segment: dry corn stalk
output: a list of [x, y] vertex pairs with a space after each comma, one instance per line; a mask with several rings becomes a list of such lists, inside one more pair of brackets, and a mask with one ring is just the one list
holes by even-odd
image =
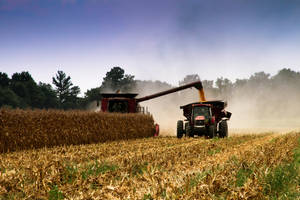
[[0, 112], [0, 152], [6, 152], [18, 150], [66, 145], [87, 144], [117, 140], [148, 137], [153, 136], [154, 126], [153, 118], [149, 115], [135, 114], [123, 114], [101, 113], [78, 111], [38, 110], [2, 110]]

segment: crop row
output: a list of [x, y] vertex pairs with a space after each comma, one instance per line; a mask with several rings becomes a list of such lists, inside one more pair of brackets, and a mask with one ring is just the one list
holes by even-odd
[[153, 118], [151, 116], [139, 114], [123, 114], [101, 113], [78, 111], [36, 110], [2, 110], [0, 112], [0, 153], [18, 150], [31, 149], [67, 145], [87, 144], [125, 139], [140, 138], [153, 136], [154, 132]]

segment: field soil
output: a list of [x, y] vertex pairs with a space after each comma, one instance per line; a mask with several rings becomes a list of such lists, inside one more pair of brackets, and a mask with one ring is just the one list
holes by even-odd
[[284, 134], [260, 134], [238, 135], [223, 139], [187, 138], [178, 139], [174, 137], [163, 137], [127, 140], [110, 142], [100, 144], [78, 145], [39, 149], [0, 154], [0, 199], [245, 199], [250, 198], [254, 199], [287, 198], [299, 198], [299, 149], [300, 133], [293, 133]]

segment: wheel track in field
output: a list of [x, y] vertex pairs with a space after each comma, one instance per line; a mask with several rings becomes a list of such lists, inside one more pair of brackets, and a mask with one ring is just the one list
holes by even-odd
[[[129, 185], [133, 185], [136, 181], [141, 183], [133, 187], [141, 187], [146, 188], [151, 187], [155, 187], [155, 179], [159, 179], [160, 176], [165, 176], [172, 175], [173, 165], [178, 166], [180, 163], [191, 160], [190, 155], [196, 155], [198, 150], [201, 157], [193, 157], [196, 159], [203, 159], [208, 156], [207, 153], [209, 149], [213, 149], [219, 146], [219, 145], [224, 147], [228, 144], [232, 144], [234, 146], [250, 140], [256, 140], [264, 136], [255, 136], [244, 136], [225, 139], [213, 140], [209, 140], [202, 138], [186, 138], [182, 140], [178, 140], [177, 138], [171, 138], [170, 142], [168, 138], [161, 138], [162, 142], [158, 142], [154, 146], [150, 145], [146, 146], [143, 144], [131, 144], [130, 149], [133, 149], [133, 152], [124, 151], [123, 154], [118, 155], [114, 154], [111, 158], [107, 158], [106, 161], [117, 164], [119, 167], [118, 171], [104, 173], [106, 174], [101, 175], [101, 179], [97, 179], [97, 183], [103, 186], [103, 190], [101, 194], [103, 198], [123, 199], [124, 195], [131, 192], [127, 191]], [[132, 175], [132, 170], [134, 166], [148, 161], [150, 163], [146, 170], [152, 173], [148, 176]], [[159, 169], [156, 167], [160, 165], [165, 169], [165, 172], [159, 172], [159, 174], [155, 174]], [[116, 190], [104, 189], [111, 186], [112, 180], [116, 182], [112, 185]], [[119, 146], [115, 146], [110, 148], [113, 152]], [[120, 177], [119, 181], [114, 180], [114, 177]], [[143, 192], [147, 193], [147, 191], [140, 190], [141, 194]], [[169, 147], [166, 144], [174, 145]], [[122, 146], [123, 150], [127, 145]], [[171, 180], [170, 176], [166, 179]], [[179, 159], [175, 160], [173, 159], [178, 157]], [[136, 192], [140, 192], [138, 188]], [[140, 199], [144, 197], [140, 195]], [[130, 197], [135, 197], [135, 194]], [[132, 190], [133, 186], [129, 189]], [[163, 142], [165, 145], [161, 145]], [[106, 149], [102, 149], [104, 152]], [[200, 151], [204, 149], [206, 151]], [[189, 168], [189, 165], [185, 166]]]
[[[130, 157], [134, 157], [139, 156], [156, 153], [162, 153], [168, 150], [176, 149], [180, 150], [189, 146], [201, 145], [202, 144], [211, 143], [211, 141], [203, 138], [184, 138], [180, 139], [169, 137], [163, 138], [153, 138], [139, 139], [124, 141], [118, 141], [101, 144], [80, 145], [74, 146], [67, 146], [50, 148], [46, 148], [35, 150], [30, 150], [14, 152], [0, 155], [7, 163], [3, 165], [9, 165], [9, 161], [12, 161], [11, 165], [29, 166], [33, 165], [40, 160], [56, 161], [77, 164], [82, 164], [96, 160], [100, 161], [119, 161], [115, 158], [118, 158], [122, 160], [122, 156], [130, 155]], [[247, 139], [251, 139], [252, 136], [244, 138]], [[144, 154], [140, 154], [141, 151]]]
[[[134, 148], [133, 152], [123, 151], [124, 154], [116, 155], [106, 160], [106, 161], [117, 164], [120, 168], [116, 171], [106, 173], [101, 175], [101, 179], [97, 179], [97, 184], [103, 186], [99, 197], [113, 199], [122, 199], [126, 196], [129, 196], [134, 199], [137, 197], [142, 200], [144, 194], [150, 193], [147, 188], [153, 188], [157, 187], [157, 181], [165, 181], [164, 185], [172, 185], [172, 178], [176, 179], [174, 171], [179, 172], [184, 171], [190, 167], [189, 162], [192, 159], [198, 160], [198, 159], [202, 160], [209, 156], [207, 151], [218, 147], [231, 148], [234, 146], [239, 146], [240, 143], [261, 139], [267, 137], [263, 135], [257, 136], [258, 135], [253, 135], [249, 136], [234, 137], [226, 139], [213, 140], [209, 140], [202, 138], [186, 138], [182, 140], [178, 140], [177, 138], [171, 138], [171, 141], [164, 141], [170, 138], [161, 138], [162, 141], [158, 142], [155, 147], [151, 145], [147, 146], [133, 143]], [[132, 171], [134, 167], [145, 162], [149, 162], [146, 171], [143, 175], [132, 175]], [[160, 144], [166, 142], [165, 144], [171, 144], [174, 145], [169, 147]], [[136, 193], [132, 194], [133, 187], [136, 188]], [[195, 157], [192, 155], [198, 155], [202, 155], [199, 157]], [[228, 147], [227, 144], [231, 144], [233, 146]], [[160, 165], [163, 171], [160, 171], [159, 167]], [[115, 180], [115, 177], [119, 177], [119, 180]], [[160, 179], [165, 176], [164, 180]], [[124, 149], [126, 145], [121, 148]], [[135, 185], [137, 181], [139, 184]], [[112, 190], [107, 188], [114, 188]], [[115, 146], [111, 148], [117, 148]]]
[[218, 153], [213, 156], [209, 157], [198, 164], [201, 165], [197, 168], [192, 169], [190, 168], [183, 172], [184, 176], [188, 175], [189, 174], [193, 174], [202, 171], [206, 168], [211, 167], [217, 163], [219, 165], [223, 165], [231, 158], [235, 156], [238, 157], [249, 151], [255, 151], [255, 149], [268, 143], [273, 139], [280, 136], [281, 135], [270, 135], [265, 137], [254, 140], [247, 141], [247, 142], [240, 145], [235, 146], [230, 149], [225, 150], [224, 152]]
[[64, 160], [67, 162], [75, 163], [80, 163], [92, 161], [97, 160], [103, 160], [123, 154], [135, 152], [140, 151], [145, 151], [143, 152], [151, 151], [151, 149], [161, 149], [166, 146], [170, 145], [174, 146], [188, 144], [196, 141], [191, 139], [186, 139], [182, 141], [166, 138], [147, 138], [143, 139], [123, 140], [104, 143], [82, 145], [68, 146], [64, 146], [38, 149], [19, 151], [0, 155], [2, 158], [8, 160], [17, 160], [14, 158], [21, 157], [25, 159], [19, 159], [20, 164], [24, 164], [22, 160], [31, 160], [26, 157], [35, 157], [35, 160], [45, 159], [46, 158], [49, 160]]
[[[7, 159], [17, 157], [24, 157], [24, 160], [30, 160], [25, 158], [28, 156], [35, 157], [37, 161], [46, 157], [50, 160], [63, 160], [68, 163], [81, 164], [88, 162], [97, 160], [101, 162], [103, 161], [114, 162], [119, 162], [125, 156], [126, 158], [129, 154], [131, 158], [139, 156], [140, 157], [155, 153], [159, 154], [176, 149], [181, 152], [183, 148], [191, 146], [201, 145], [214, 143], [207, 139], [201, 138], [185, 138], [179, 139], [172, 137], [168, 137], [164, 138], [151, 138], [120, 141], [110, 142], [102, 144], [76, 145], [78, 146], [68, 146], [49, 148], [16, 152], [4, 155]], [[244, 139], [249, 140], [253, 136], [249, 136]]]
[[[155, 150], [151, 152], [152, 160], [150, 155], [151, 166], [147, 166], [147, 172], [143, 176], [131, 177], [130, 175], [130, 165], [140, 160], [149, 161], [149, 159], [137, 154], [133, 154], [133, 158], [127, 154], [127, 158], [132, 162], [127, 163], [129, 166], [125, 168], [126, 163], [122, 163], [122, 169], [117, 173], [122, 176], [121, 181], [117, 181], [114, 185], [116, 188], [117, 193], [112, 192], [113, 197], [119, 196], [118, 193], [126, 194], [132, 197], [136, 195], [140, 198], [142, 198], [144, 194], [150, 193], [146, 188], [157, 188], [158, 184], [167, 186], [168, 185], [172, 185], [178, 187], [184, 184], [184, 177], [189, 174], [202, 170], [211, 165], [224, 163], [236, 149], [242, 149], [242, 151], [247, 150], [243, 147], [256, 146], [260, 144], [264, 141], [268, 142], [272, 138], [276, 136], [272, 135], [265, 135], [263, 136], [249, 137], [241, 144], [233, 144], [233, 146], [226, 146], [228, 144], [233, 141], [227, 140], [222, 140], [216, 141], [208, 140], [200, 141], [193, 143], [178, 145], [181, 147], [171, 149], [169, 153], [166, 149], [163, 154], [159, 154], [160, 151]], [[201, 152], [202, 157], [189, 157], [189, 155], [196, 155], [195, 151], [199, 148], [199, 144], [214, 145], [211, 147], [218, 147], [215, 142], [219, 142], [220, 146], [225, 145], [226, 148], [223, 152], [210, 156], [207, 151]], [[133, 194], [129, 191], [125, 191], [121, 188], [128, 188], [125, 186], [131, 185], [135, 182], [139, 182], [138, 188], [135, 194]], [[165, 166], [163, 166], [164, 171], [160, 171], [154, 167], [161, 164]], [[228, 138], [234, 141], [242, 138], [237, 136], [236, 138]], [[116, 161], [121, 158], [113, 158], [112, 161]], [[104, 180], [103, 185], [111, 184], [105, 181]], [[223, 156], [223, 160], [219, 158]], [[105, 193], [110, 192], [112, 191], [106, 191]], [[185, 152], [189, 150], [192, 151]]]
[[[224, 165], [227, 160], [234, 156], [238, 156], [248, 151], [254, 151], [254, 149], [269, 142], [274, 138], [281, 135], [275, 135], [267, 135], [263, 137], [255, 138], [244, 143], [230, 147], [224, 151], [219, 153], [214, 154], [213, 156], [205, 155], [205, 158], [198, 161], [197, 159], [187, 160], [178, 160], [175, 165], [169, 166], [169, 170], [163, 173], [159, 173], [157, 177], [155, 174], [147, 174], [143, 177], [145, 182], [141, 183], [139, 179], [140, 185], [143, 185], [140, 190], [135, 193], [140, 197], [149, 192], [146, 188], [155, 188], [158, 184], [166, 186], [170, 185], [174, 186], [178, 188], [183, 186], [185, 183], [184, 178], [189, 175], [194, 173], [201, 172], [208, 168], [210, 168], [215, 165]], [[156, 180], [162, 181], [159, 184]], [[190, 164], [192, 160], [193, 165]], [[165, 178], [159, 178], [161, 177], [167, 177]], [[174, 169], [179, 169], [177, 170], [171, 170]]]
[[[289, 136], [277, 135], [273, 138], [269, 139], [269, 142], [263, 141], [252, 148], [248, 149], [241, 151], [237, 151], [234, 158], [229, 157], [229, 159], [221, 163], [220, 167], [213, 166], [210, 170], [208, 174], [202, 173], [203, 178], [197, 180], [197, 186], [191, 186], [190, 181], [202, 175], [198, 171], [185, 174], [185, 188], [189, 186], [189, 192], [182, 194], [178, 193], [182, 187], [180, 188], [175, 188], [172, 192], [187, 199], [195, 198], [200, 199], [210, 199], [220, 195], [217, 199], [225, 196], [229, 199], [270, 199], [264, 195], [262, 188], [264, 187], [261, 178], [277, 166], [283, 164], [290, 163], [294, 158], [293, 154], [298, 145], [299, 134], [290, 133]], [[251, 170], [251, 176], [247, 176], [247, 180], [241, 185], [237, 186], [237, 181], [241, 181], [239, 174], [238, 173], [246, 169]]]
[[[124, 158], [126, 158], [126, 162], [127, 164], [137, 162], [137, 164], [139, 160], [143, 160], [147, 162], [155, 162], [161, 155], [166, 156], [166, 155], [170, 157], [170, 159], [177, 156], [178, 153], [181, 157], [195, 154], [196, 151], [199, 151], [199, 153], [205, 154], [208, 149], [219, 148], [224, 143], [229, 143], [233, 145], [237, 145], [237, 143], [242, 143], [254, 139], [253, 136], [247, 137], [241, 137], [245, 140], [242, 141], [238, 136], [236, 140], [235, 139], [225, 140], [221, 139], [217, 141], [213, 140], [210, 140], [202, 138], [188, 138], [182, 141], [179, 140], [179, 142], [175, 140], [176, 142], [175, 144], [169, 143], [171, 146], [162, 145], [154, 147], [150, 146], [146, 147], [137, 145], [134, 151], [130, 151], [126, 150], [115, 156], [107, 159], [107, 161], [114, 163], [120, 163], [124, 164]], [[257, 137], [263, 137], [261, 136], [254, 136]]]

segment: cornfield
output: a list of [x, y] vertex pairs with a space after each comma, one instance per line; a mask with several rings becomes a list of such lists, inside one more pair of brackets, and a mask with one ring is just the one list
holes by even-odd
[[38, 110], [6, 110], [2, 109], [0, 112], [0, 152], [7, 152], [11, 151], [29, 149], [67, 145], [88, 144], [102, 142], [125, 139], [148, 137], [153, 136], [154, 126], [153, 118], [151, 116], [139, 114], [123, 114], [101, 113], [78, 111]]
[[223, 139], [185, 138], [179, 139], [171, 137], [146, 138], [126, 141], [122, 140], [95, 144], [66, 146], [39, 149], [0, 154], [0, 199], [145, 199], [264, 199], [299, 199], [300, 191], [299, 183], [300, 179], [299, 174], [300, 133], [290, 133], [285, 135], [268, 133], [251, 135], [235, 136]]

